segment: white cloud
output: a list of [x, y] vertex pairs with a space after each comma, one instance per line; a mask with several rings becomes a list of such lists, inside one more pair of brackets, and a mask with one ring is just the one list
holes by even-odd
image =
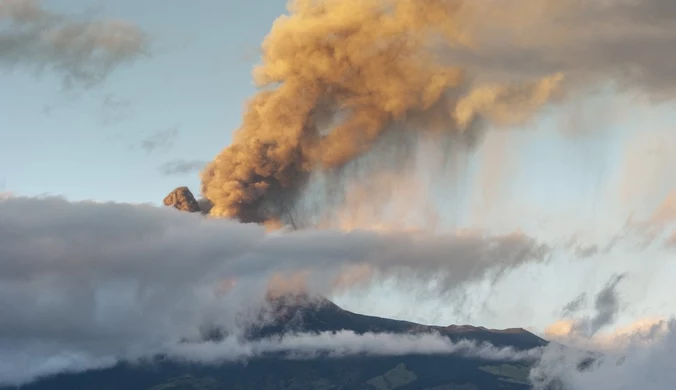
[[[631, 389], [658, 390], [672, 389], [676, 380], [676, 372], [673, 368], [673, 363], [676, 358], [676, 320], [657, 323], [645, 330], [622, 335], [616, 335], [615, 340], [621, 341], [615, 349], [601, 354], [593, 354], [552, 343], [544, 349], [541, 360], [530, 374], [536, 389], [544, 389], [553, 383], [557, 383], [564, 389], [587, 390], [627, 390]], [[579, 363], [586, 362], [582, 368]]]
[[324, 332], [316, 334], [289, 334], [279, 338], [270, 338], [252, 342], [242, 342], [230, 337], [220, 342], [216, 342], [174, 345], [165, 352], [170, 356], [193, 362], [212, 363], [246, 359], [270, 353], [290, 352], [289, 357], [295, 359], [311, 359], [321, 355], [335, 358], [353, 355], [384, 356], [395, 356], [411, 354], [452, 354], [488, 360], [511, 361], [531, 361], [537, 359], [541, 352], [540, 348], [519, 351], [509, 347], [499, 348], [486, 343], [478, 343], [468, 340], [454, 342], [440, 334], [430, 333], [411, 335], [380, 333], [357, 334], [351, 331], [342, 331], [338, 332]]
[[475, 234], [435, 236], [421, 234], [323, 231], [313, 230], [267, 234], [264, 227], [208, 218], [147, 205], [85, 202], [69, 202], [60, 198], [34, 198], [13, 197], [0, 200], [0, 304], [3, 310], [0, 322], [0, 370], [18, 381], [29, 380], [36, 375], [106, 365], [121, 357], [139, 357], [177, 343], [181, 339], [196, 339], [204, 326], [217, 326], [234, 334], [255, 320], [269, 288], [304, 288], [329, 294], [334, 287], [345, 288], [363, 266], [377, 274], [396, 275], [405, 278], [437, 278], [443, 289], [453, 289], [467, 281], [481, 278], [489, 272], [505, 271], [526, 262], [543, 260], [548, 250], [524, 235], [490, 236]]
[[160, 173], [166, 176], [181, 175], [193, 174], [196, 172], [198, 172], [206, 166], [206, 162], [201, 160], [193, 160], [177, 159], [173, 159], [162, 164], [158, 169]]
[[[662, 318], [643, 318], [627, 326], [610, 330], [606, 327], [613, 324], [620, 308], [620, 301], [616, 289], [623, 276], [614, 276], [597, 295], [594, 304], [594, 314], [586, 317], [565, 319], [552, 324], [545, 332], [547, 337], [560, 343], [553, 342], [542, 350], [542, 357], [531, 373], [531, 378], [536, 389], [544, 389], [554, 383], [561, 385], [563, 389], [589, 390], [619, 390], [640, 388], [650, 390], [672, 389], [676, 377], [668, 366], [676, 357], [676, 321]], [[573, 315], [582, 309], [584, 301], [576, 301], [566, 307], [566, 314]]]

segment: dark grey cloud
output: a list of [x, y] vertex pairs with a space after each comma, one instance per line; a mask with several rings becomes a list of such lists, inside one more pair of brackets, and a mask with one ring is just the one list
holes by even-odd
[[132, 61], [148, 52], [148, 39], [138, 26], [119, 20], [81, 20], [49, 11], [40, 0], [1, 0], [0, 5], [0, 66], [8, 68], [24, 67], [36, 71], [52, 71], [62, 77], [65, 86], [90, 86], [98, 83], [105, 79], [111, 71], [121, 64]]
[[562, 311], [563, 318], [570, 317], [578, 312], [586, 305], [586, 301], [587, 297], [586, 293], [582, 293], [566, 305], [564, 307]]
[[159, 168], [160, 173], [167, 176], [180, 175], [193, 174], [202, 170], [207, 163], [207, 161], [201, 160], [193, 160], [175, 159], [162, 164]]
[[[621, 281], [625, 278], [624, 274], [612, 276], [602, 290], [596, 295], [594, 303], [594, 314], [590, 316], [581, 318], [576, 321], [571, 331], [575, 334], [585, 337], [592, 337], [600, 330], [607, 326], [612, 325], [615, 321], [620, 309], [620, 299], [617, 292], [617, 287]], [[579, 310], [577, 299], [565, 307], [573, 312]], [[581, 295], [579, 298], [585, 295]]]
[[613, 324], [620, 309], [620, 299], [617, 293], [617, 285], [624, 279], [625, 274], [613, 276], [602, 290], [597, 294], [594, 304], [596, 314], [589, 320], [587, 334], [593, 335], [606, 326]]
[[171, 148], [174, 144], [178, 135], [179, 131], [177, 127], [173, 127], [165, 130], [158, 131], [150, 135], [141, 141], [141, 148], [148, 153], [158, 150], [167, 150]]
[[163, 350], [177, 351], [176, 342], [182, 339], [197, 339], [204, 325], [221, 327], [235, 333], [254, 319], [255, 308], [263, 306], [263, 298], [270, 289], [304, 289], [320, 293], [330, 293], [338, 281], [349, 284], [343, 277], [350, 266], [362, 266], [384, 275], [396, 274], [409, 279], [437, 280], [447, 289], [453, 289], [470, 280], [481, 278], [493, 269], [503, 271], [527, 262], [543, 260], [547, 250], [526, 236], [447, 235], [439, 236], [360, 232], [308, 231], [266, 233], [264, 227], [211, 218], [148, 205], [84, 202], [69, 202], [60, 198], [33, 198], [5, 197], [0, 200], [0, 308], [0, 377], [6, 382], [18, 383], [55, 372], [81, 370], [109, 365], [120, 359], [132, 359]]

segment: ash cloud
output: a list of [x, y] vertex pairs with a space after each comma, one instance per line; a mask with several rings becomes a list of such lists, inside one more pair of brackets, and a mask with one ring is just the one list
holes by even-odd
[[[379, 173], [398, 173], [402, 164], [416, 160], [422, 152], [409, 149], [421, 140], [437, 140], [436, 151], [447, 155], [453, 153], [448, 143], [475, 144], [487, 127], [521, 124], [552, 104], [611, 86], [620, 91], [645, 94], [654, 99], [671, 99], [676, 91], [672, 75], [676, 59], [667, 48], [676, 46], [674, 7], [670, 0], [584, 2], [576, 0], [545, 0], [534, 6], [531, 0], [500, 2], [377, 0], [365, 2], [355, 0], [346, 2], [323, 2], [291, 1], [288, 15], [278, 19], [263, 44], [262, 64], [254, 70], [254, 80], [262, 89], [249, 103], [233, 143], [218, 154], [202, 173], [202, 193], [213, 204], [212, 215], [236, 218], [246, 222], [264, 222], [272, 220], [301, 225], [290, 217], [305, 197], [318, 198], [318, 209], [335, 207], [331, 198], [344, 196], [346, 189], [328, 185], [323, 195], [310, 191], [316, 177], [346, 174], [354, 166], [363, 173], [359, 180], [375, 178]], [[383, 163], [362, 167], [357, 161], [368, 155]], [[586, 248], [591, 256], [597, 249]], [[408, 135], [393, 137], [394, 132]]]
[[672, 71], [676, 65], [676, 56], [665, 48], [676, 45], [676, 7], [671, 0], [614, 1], [544, 0], [535, 5], [529, 0], [518, 0], [507, 2], [480, 2], [466, 3], [468, 34], [474, 38], [475, 45], [471, 47], [454, 47], [444, 51], [444, 58], [450, 63], [466, 66], [474, 70], [477, 76], [494, 80], [528, 79], [534, 76], [560, 72], [566, 75], [566, 82], [577, 88], [612, 82], [621, 88], [639, 91], [657, 99], [672, 99], [676, 90]]
[[267, 294], [272, 292], [309, 291], [321, 294], [381, 275], [400, 273], [403, 278], [437, 278], [444, 289], [452, 289], [496, 270], [507, 270], [527, 262], [542, 261], [547, 250], [525, 236], [431, 236], [365, 232], [308, 231], [266, 233], [265, 227], [179, 212], [170, 208], [111, 203], [70, 202], [60, 198], [7, 197], [0, 200], [0, 305], [4, 309], [0, 321], [0, 378], [12, 383], [22, 383], [43, 375], [108, 366], [121, 359], [133, 360], [164, 351], [182, 355], [179, 341], [199, 339], [205, 327], [216, 326], [233, 335], [260, 321], [255, 309], [264, 307]]
[[52, 71], [62, 77], [64, 86], [92, 86], [102, 81], [119, 65], [130, 62], [147, 53], [148, 47], [148, 39], [138, 26], [119, 20], [82, 20], [49, 11], [40, 0], [1, 0], [0, 5], [0, 65], [8, 68], [25, 67], [35, 71]]
[[[478, 137], [481, 117], [502, 125], [522, 121], [555, 96], [564, 77], [560, 74], [552, 74], [515, 84], [476, 85], [462, 67], [445, 65], [437, 60], [430, 43], [442, 41], [444, 46], [471, 46], [471, 38], [465, 32], [461, 2], [404, 0], [361, 1], [352, 0], [345, 2], [321, 2], [291, 1], [288, 16], [279, 17], [263, 44], [262, 65], [254, 70], [254, 78], [261, 91], [250, 100], [233, 144], [223, 150], [202, 172], [202, 193], [213, 205], [211, 215], [235, 218], [245, 222], [289, 221], [289, 214], [306, 187], [313, 171], [341, 171], [347, 164], [369, 153], [375, 145], [397, 132], [420, 135], [431, 133], [468, 142]], [[388, 145], [395, 148], [414, 141], [399, 138]]]

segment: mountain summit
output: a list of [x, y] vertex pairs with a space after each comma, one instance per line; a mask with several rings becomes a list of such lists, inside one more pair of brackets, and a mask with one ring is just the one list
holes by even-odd
[[456, 342], [464, 339], [480, 342], [487, 342], [496, 347], [511, 347], [517, 350], [526, 350], [547, 345], [547, 341], [521, 328], [515, 328], [499, 330], [467, 325], [431, 326], [411, 322], [354, 313], [343, 309], [331, 301], [323, 297], [312, 296], [305, 294], [289, 294], [268, 299], [273, 320], [251, 331], [250, 336], [256, 338], [292, 333], [311, 333], [349, 331], [359, 334], [371, 333], [376, 334], [411, 334], [438, 333]]
[[192, 193], [187, 187], [183, 186], [175, 189], [170, 193], [163, 199], [163, 204], [166, 206], [172, 206], [181, 211], [192, 212], [202, 212], [201, 208]]

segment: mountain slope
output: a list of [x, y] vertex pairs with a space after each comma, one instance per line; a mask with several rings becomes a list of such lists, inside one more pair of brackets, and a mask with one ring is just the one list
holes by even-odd
[[452, 325], [445, 327], [423, 325], [411, 322], [358, 314], [347, 311], [327, 299], [310, 297], [301, 294], [293, 296], [288, 295], [272, 300], [272, 308], [276, 321], [261, 328], [252, 330], [250, 336], [255, 338], [291, 332], [319, 332], [349, 330], [358, 334], [371, 333], [390, 333], [401, 334], [439, 332], [454, 341], [468, 339], [480, 342], [488, 342], [497, 347], [512, 347], [519, 350], [524, 350], [547, 345], [546, 341], [523, 329], [519, 328], [500, 330], [491, 330], [481, 327]]
[[[113, 368], [76, 374], [64, 374], [22, 387], [23, 390], [203, 390], [245, 389], [278, 390], [305, 389], [328, 390], [336, 389], [405, 390], [441, 390], [528, 389], [527, 378], [529, 368], [526, 364], [490, 361], [453, 355], [357, 356], [339, 358], [318, 358], [310, 360], [298, 360], [269, 357], [234, 363], [215, 365], [182, 364], [158, 358], [151, 363], [140, 365], [120, 364]], [[344, 310], [327, 300], [311, 300], [303, 295], [272, 300], [274, 320], [266, 325], [250, 330], [247, 338], [256, 339], [292, 332], [314, 333], [347, 330], [357, 333], [392, 333], [407, 334], [437, 331], [453, 340], [466, 339], [491, 342], [497, 346], [510, 346], [519, 350], [545, 345], [546, 341], [522, 329], [513, 329], [501, 331], [467, 326], [432, 327], [414, 323], [358, 314]]]

